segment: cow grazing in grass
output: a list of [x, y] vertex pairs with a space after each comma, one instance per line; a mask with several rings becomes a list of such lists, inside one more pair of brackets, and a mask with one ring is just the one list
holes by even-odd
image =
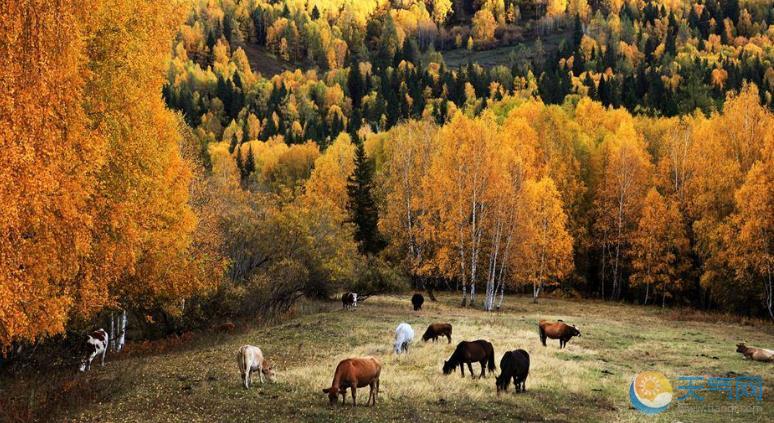
[[370, 357], [352, 358], [344, 359], [337, 365], [331, 387], [323, 389], [324, 393], [328, 394], [330, 404], [336, 404], [339, 395], [342, 395], [342, 405], [345, 401], [347, 388], [351, 389], [353, 403], [353, 407], [356, 406], [356, 392], [357, 388], [368, 386], [370, 387], [369, 397], [367, 403], [375, 405], [379, 389], [379, 381], [381, 369], [381, 364], [375, 357]]
[[357, 304], [358, 294], [353, 292], [348, 292], [342, 295], [342, 305], [344, 309], [352, 309], [357, 307]]
[[418, 293], [416, 293], [412, 296], [411, 300], [414, 310], [415, 311], [416, 311], [420, 310], [424, 302], [424, 296]]
[[565, 347], [568, 341], [574, 336], [581, 336], [580, 331], [574, 326], [568, 325], [561, 320], [555, 323], [544, 320], [539, 320], [539, 331], [541, 342], [546, 347], [546, 338], [556, 339], [560, 339], [560, 349]]
[[243, 345], [239, 350], [237, 354], [237, 361], [240, 372], [245, 388], [249, 388], [251, 381], [251, 373], [257, 371], [259, 374], [260, 383], [264, 384], [264, 374], [271, 382], [275, 382], [275, 373], [269, 361], [265, 359], [260, 348], [249, 345]]
[[770, 362], [774, 362], [774, 351], [768, 349], [752, 347], [747, 347], [744, 342], [737, 344], [737, 352], [742, 353], [744, 358], [754, 360], [752, 361]]
[[449, 360], [444, 361], [442, 370], [444, 375], [449, 375], [459, 365], [462, 377], [464, 377], [464, 364], [467, 364], [472, 378], [474, 376], [471, 363], [478, 362], [481, 366], [481, 373], [479, 377], [485, 377], [487, 368], [491, 372], [496, 371], [493, 345], [489, 342], [485, 340], [463, 341], [459, 343]]
[[82, 372], [90, 370], [91, 363], [96, 356], [101, 355], [101, 365], [104, 366], [105, 362], [105, 356], [108, 348], [109, 338], [107, 332], [103, 329], [100, 328], [87, 336], [87, 339], [84, 345], [84, 353], [79, 370]]
[[439, 336], [446, 336], [448, 340], [448, 343], [451, 343], [452, 325], [448, 323], [434, 323], [429, 325], [422, 337], [422, 340], [426, 342], [431, 339], [436, 342]]
[[506, 392], [512, 378], [517, 393], [526, 391], [526, 380], [529, 373], [530, 361], [529, 354], [521, 349], [509, 351], [504, 354], [500, 363], [500, 374], [496, 379], [496, 385], [498, 396], [501, 390]]
[[403, 352], [408, 353], [408, 348], [409, 344], [413, 341], [414, 336], [414, 332], [412, 327], [406, 323], [400, 323], [396, 329], [396, 332], [394, 346], [394, 350], [397, 355]]

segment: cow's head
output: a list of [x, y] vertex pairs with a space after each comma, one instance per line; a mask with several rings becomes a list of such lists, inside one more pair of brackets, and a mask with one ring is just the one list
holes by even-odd
[[581, 332], [575, 326], [571, 326], [570, 329], [570, 335], [572, 336], [576, 336], [580, 337], [581, 336]]
[[337, 386], [333, 386], [329, 388], [324, 388], [322, 391], [328, 395], [329, 401], [331, 405], [333, 405], [337, 403], [339, 390]]
[[737, 343], [737, 348], [736, 352], [743, 353], [747, 351], [747, 347], [746, 347], [745, 343], [739, 343], [738, 345]]
[[444, 361], [444, 362], [442, 370], [444, 375], [448, 375], [451, 374], [452, 371], [456, 370], [456, 365], [453, 365], [448, 362], [449, 361]]
[[268, 360], [264, 360], [263, 366], [261, 370], [261, 371], [265, 377], [266, 376], [269, 380], [269, 381], [274, 382], [276, 381], [276, 374], [274, 370], [273, 369], [272, 365]]

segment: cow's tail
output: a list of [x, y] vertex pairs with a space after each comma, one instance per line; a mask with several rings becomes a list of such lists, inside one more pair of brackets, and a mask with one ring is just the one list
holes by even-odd
[[490, 352], [488, 359], [487, 368], [488, 366], [488, 371], [493, 372], [496, 370], [494, 353], [493, 348]]
[[539, 333], [541, 342], [543, 346], [546, 346], [546, 338], [545, 329], [542, 327], [544, 326], [539, 325]]

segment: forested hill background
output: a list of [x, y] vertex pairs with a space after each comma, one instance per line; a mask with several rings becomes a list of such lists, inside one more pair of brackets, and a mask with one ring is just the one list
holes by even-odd
[[300, 296], [327, 298], [345, 289], [370, 294], [409, 288], [462, 290], [462, 303], [493, 311], [511, 292], [593, 297], [667, 306], [689, 306], [772, 319], [774, 243], [774, 119], [772, 115], [774, 8], [769, 0], [662, 1], [364, 0], [219, 1], [73, 0], [54, 5], [42, 0], [0, 1], [0, 89], [7, 94], [0, 99], [0, 345], [7, 348], [107, 321], [110, 314], [128, 309], [132, 327], [149, 336], [211, 325], [215, 321], [287, 311]]

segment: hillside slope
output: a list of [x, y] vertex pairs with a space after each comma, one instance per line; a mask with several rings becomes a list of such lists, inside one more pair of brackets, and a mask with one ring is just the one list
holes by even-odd
[[[718, 399], [719, 393], [707, 393], [705, 402], [683, 402], [650, 421], [706, 421], [708, 414], [701, 414], [695, 407], [737, 405], [743, 412], [716, 414], [718, 421], [771, 421], [774, 416], [769, 390], [774, 382], [770, 365], [742, 360], [734, 345], [741, 338], [754, 345], [774, 345], [774, 328], [766, 323], [759, 327], [672, 320], [678, 313], [654, 309], [589, 302], [546, 300], [535, 306], [525, 298], [507, 298], [504, 312], [490, 314], [456, 307], [458, 297], [443, 295], [440, 303], [425, 302], [424, 311], [412, 312], [407, 295], [400, 297], [373, 297], [351, 312], [342, 311], [339, 304], [324, 304], [322, 312], [302, 316], [275, 327], [245, 331], [234, 335], [212, 335], [170, 354], [114, 361], [86, 376], [93, 383], [111, 390], [103, 402], [69, 412], [64, 418], [80, 421], [390, 421], [478, 421], [482, 420], [633, 421], [645, 417], [630, 406], [627, 391], [632, 376], [642, 370], [659, 370], [673, 381], [679, 376], [764, 376], [764, 402], [747, 399], [732, 402]], [[462, 379], [458, 372], [443, 377], [440, 367], [460, 340], [489, 339], [494, 345], [498, 365], [504, 351], [522, 347], [531, 354], [532, 366], [525, 394], [507, 393], [496, 397], [493, 375], [481, 380]], [[375, 408], [329, 407], [321, 389], [329, 386], [338, 360], [355, 355], [375, 355], [383, 361], [380, 401]], [[241, 386], [234, 355], [239, 346], [246, 343], [259, 345], [278, 370], [278, 383], [261, 385], [256, 378], [250, 391]], [[392, 330], [402, 321], [411, 323], [419, 339], [428, 323], [446, 320], [454, 325], [452, 344], [415, 342], [408, 355], [397, 357], [391, 353]], [[535, 324], [540, 318], [563, 319], [580, 327], [583, 337], [572, 339], [565, 350], [558, 350], [558, 341], [549, 341], [548, 347], [541, 346]], [[358, 399], [364, 404], [369, 392], [360, 389]]]

